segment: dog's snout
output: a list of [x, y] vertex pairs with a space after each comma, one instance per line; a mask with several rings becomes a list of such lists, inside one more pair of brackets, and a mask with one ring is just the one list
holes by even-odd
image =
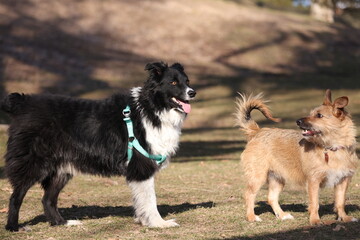
[[303, 124], [304, 122], [304, 118], [299, 118], [301, 119], [296, 120], [297, 125], [299, 126]]
[[188, 94], [190, 98], [194, 98], [196, 94], [196, 91], [192, 89], [188, 91]]

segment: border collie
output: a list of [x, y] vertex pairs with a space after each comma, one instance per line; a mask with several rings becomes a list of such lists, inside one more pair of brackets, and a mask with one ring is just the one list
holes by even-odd
[[[178, 63], [169, 66], [161, 61], [145, 65], [145, 69], [150, 73], [143, 87], [132, 88], [128, 94], [116, 94], [106, 100], [89, 100], [53, 95], [32, 95], [13, 93], [7, 96], [1, 103], [1, 108], [11, 116], [11, 123], [8, 131], [9, 135], [5, 157], [6, 162], [5, 171], [13, 188], [13, 192], [10, 198], [7, 224], [5, 228], [11, 231], [19, 231], [19, 210], [25, 195], [31, 186], [39, 182], [44, 190], [42, 201], [44, 212], [51, 225], [80, 224], [74, 220], [67, 221], [62, 218], [57, 207], [58, 195], [70, 179], [77, 173], [93, 174], [106, 177], [124, 175], [131, 190], [136, 222], [149, 227], [173, 227], [179, 225], [173, 220], [164, 221], [158, 212], [154, 184], [154, 176], [157, 171], [167, 165], [171, 156], [175, 154], [178, 147], [182, 124], [187, 114], [192, 110], [188, 101], [194, 98], [196, 93], [189, 85], [189, 80], [182, 65]], [[147, 153], [152, 154], [166, 156], [165, 161], [160, 164], [141, 153], [134, 148], [131, 159], [127, 160], [129, 143], [135, 138]], [[123, 111], [128, 105], [131, 109], [127, 113], [132, 121], [134, 137], [129, 138], [129, 131], [125, 122]]]

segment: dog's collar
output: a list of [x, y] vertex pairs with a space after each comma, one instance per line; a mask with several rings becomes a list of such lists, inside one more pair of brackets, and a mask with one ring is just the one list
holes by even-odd
[[154, 160], [158, 165], [162, 164], [166, 159], [167, 157], [163, 155], [154, 155], [150, 154], [142, 147], [137, 139], [134, 135], [133, 129], [133, 125], [132, 121], [130, 117], [131, 112], [130, 107], [128, 104], [123, 111], [124, 112], [122, 112], [124, 116], [123, 120], [126, 124], [128, 132], [128, 144], [127, 159], [127, 163], [129, 163], [133, 155], [133, 148], [134, 148], [144, 156], [147, 158]]
[[325, 162], [328, 163], [329, 161], [329, 157], [328, 150], [335, 152], [338, 150], [346, 149], [346, 147], [344, 146], [339, 145], [341, 146], [323, 146], [324, 150], [324, 154]]
[[345, 148], [347, 147], [343, 146], [339, 145], [341, 146], [324, 146], [324, 149], [327, 150], [335, 151], [340, 150], [347, 149]]

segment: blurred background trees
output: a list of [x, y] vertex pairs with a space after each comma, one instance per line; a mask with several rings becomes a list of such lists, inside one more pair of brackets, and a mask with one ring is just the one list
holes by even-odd
[[353, 24], [357, 24], [357, 20], [360, 16], [360, 0], [273, 0], [260, 0], [255, 2], [259, 6], [267, 6], [279, 9], [288, 10], [293, 10], [299, 12], [308, 13], [314, 18], [321, 21], [332, 23], [337, 20], [338, 21], [344, 21], [344, 19], [349, 22]]
[[[147, 76], [144, 67], [147, 62], [162, 60], [166, 62], [182, 62], [193, 83], [200, 93], [198, 99], [210, 92], [219, 87], [224, 91], [222, 98], [231, 102], [237, 91], [261, 91], [274, 93], [284, 91], [307, 89], [360, 89], [360, 27], [358, 15], [358, 1], [349, 1], [269, 0], [149, 0], [136, 1], [122, 0], [83, 1], [65, 0], [1, 0], [0, 8], [0, 97], [10, 92], [66, 94], [72, 96], [88, 98], [104, 98], [117, 91], [141, 85]], [[335, 21], [331, 23], [316, 20], [310, 16], [310, 8], [314, 3], [332, 10]], [[0, 111], [0, 124], [8, 121]]]

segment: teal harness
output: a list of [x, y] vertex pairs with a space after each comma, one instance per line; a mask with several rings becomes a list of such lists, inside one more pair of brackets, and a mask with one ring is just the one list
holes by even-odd
[[133, 155], [133, 148], [134, 148], [144, 156], [155, 161], [158, 165], [162, 164], [166, 159], [167, 157], [163, 155], [152, 155], [147, 152], [140, 144], [136, 137], [134, 135], [133, 129], [133, 125], [132, 121], [130, 117], [131, 110], [129, 105], [127, 105], [125, 109], [123, 111], [124, 118], [123, 119], [126, 124], [128, 132], [129, 141], [128, 141], [127, 162], [129, 163]]

